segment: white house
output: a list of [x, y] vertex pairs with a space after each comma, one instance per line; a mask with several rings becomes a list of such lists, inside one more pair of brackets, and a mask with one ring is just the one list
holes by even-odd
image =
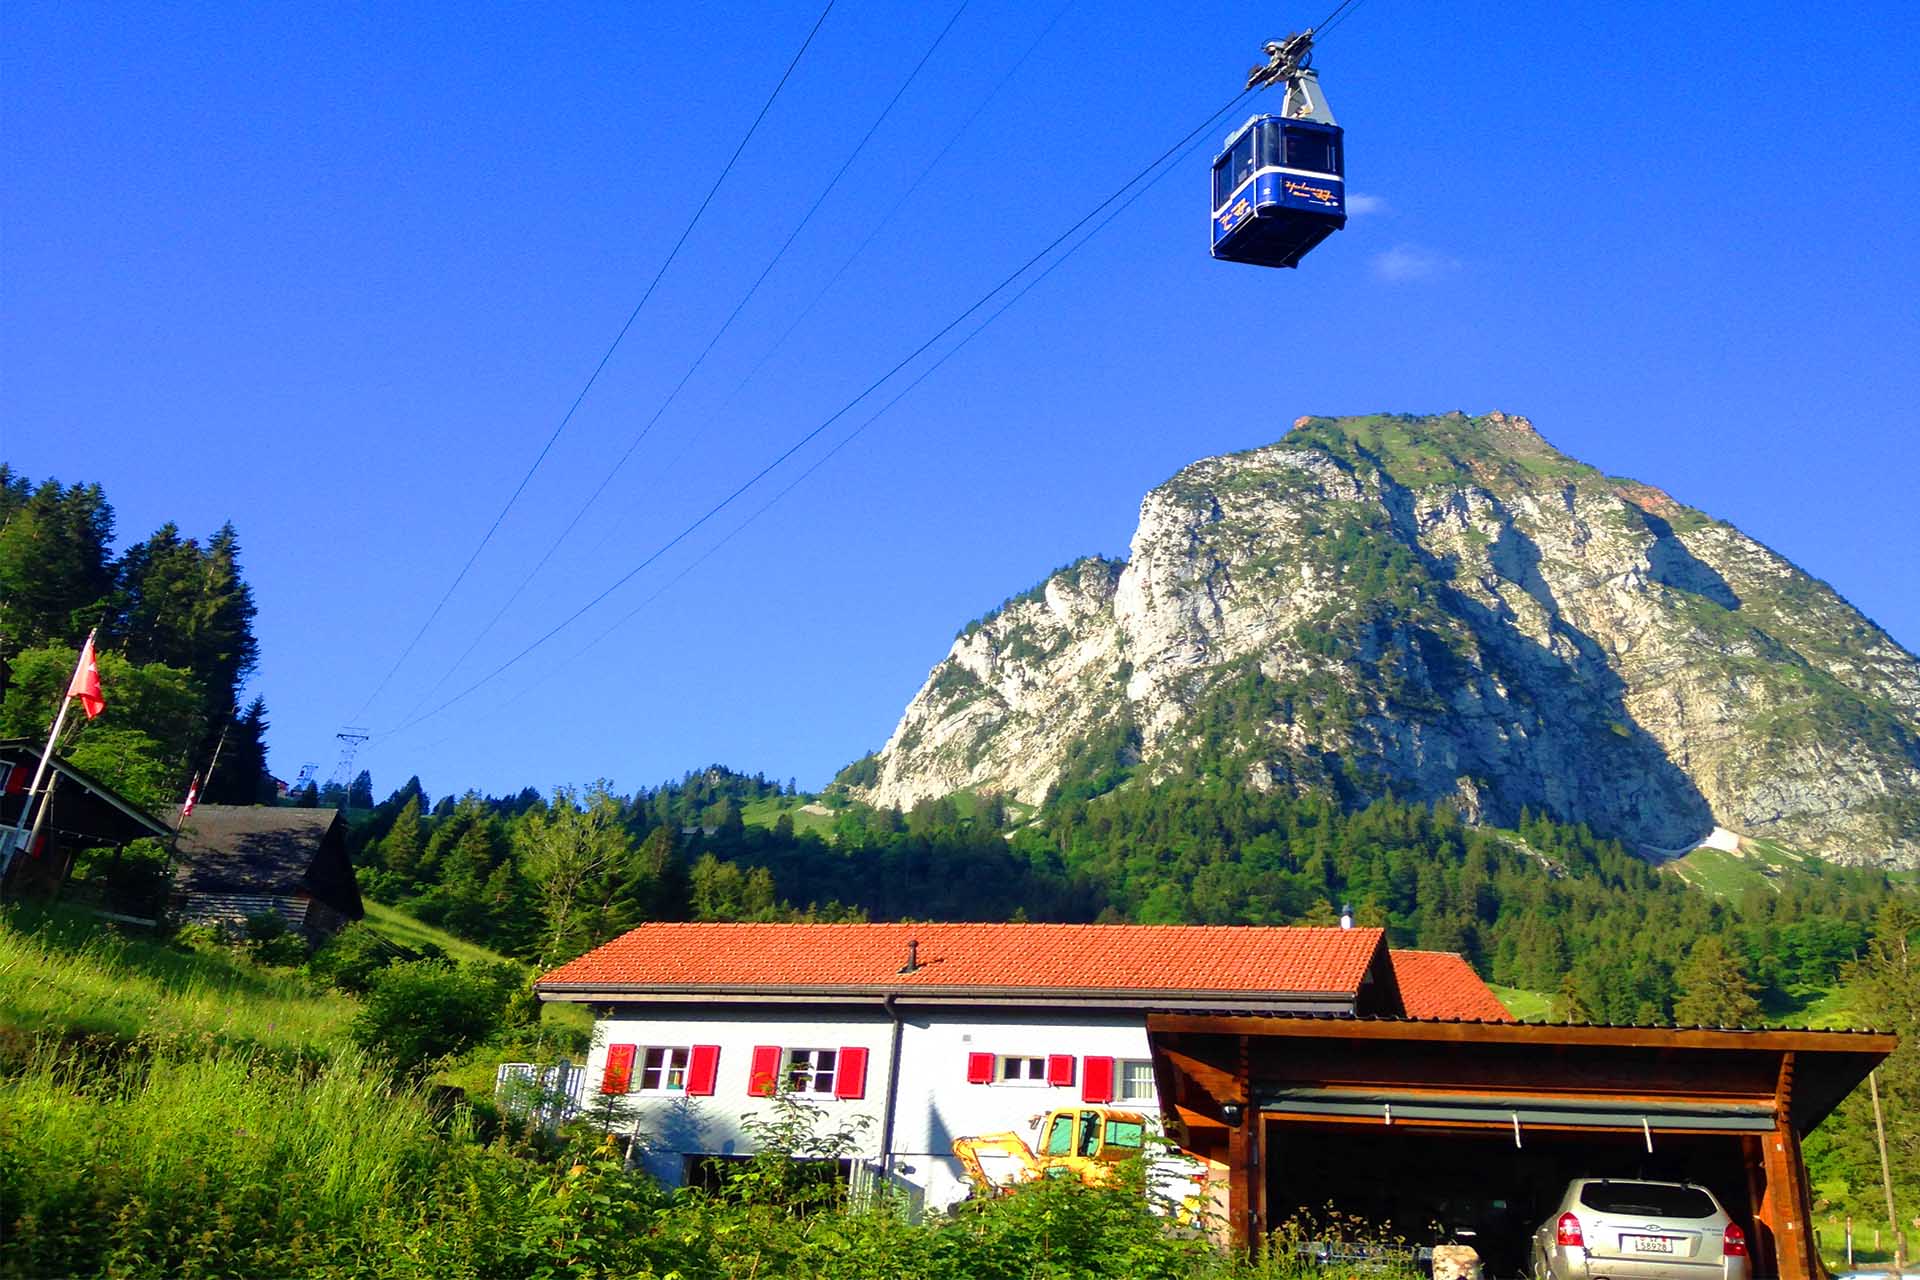
[[1160, 1115], [1159, 1080], [1144, 1022], [1148, 1011], [1507, 1019], [1506, 1011], [1459, 956], [1389, 951], [1380, 929], [1011, 924], [659, 924], [643, 926], [544, 976], [536, 985], [542, 1000], [585, 1002], [598, 1014], [586, 1076], [588, 1097], [616, 1095], [650, 1172], [671, 1185], [698, 1176], [703, 1161], [752, 1153], [742, 1119], [766, 1110], [777, 1081], [818, 1101], [834, 1123], [861, 1126], [857, 1160], [938, 1208], [962, 1198], [968, 1187], [952, 1146], [954, 1138], [1007, 1130], [1029, 1133], [1040, 1114], [1077, 1103], [1113, 1103]]

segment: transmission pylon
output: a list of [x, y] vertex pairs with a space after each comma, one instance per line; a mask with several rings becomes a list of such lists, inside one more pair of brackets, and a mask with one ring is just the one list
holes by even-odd
[[337, 783], [344, 793], [343, 808], [350, 808], [351, 788], [354, 775], [353, 768], [358, 748], [372, 736], [366, 727], [345, 726], [333, 736], [342, 744], [338, 762], [328, 784], [329, 788]]

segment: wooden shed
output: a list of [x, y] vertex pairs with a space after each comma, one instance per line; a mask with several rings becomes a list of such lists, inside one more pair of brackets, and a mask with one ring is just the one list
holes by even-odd
[[[53, 896], [60, 893], [80, 849], [123, 846], [138, 839], [165, 839], [172, 834], [168, 827], [98, 779], [57, 755], [48, 756], [43, 805], [36, 808], [21, 846], [0, 851], [0, 889], [8, 896]], [[0, 739], [0, 829], [11, 828], [20, 821], [27, 802], [27, 791], [40, 759], [41, 745], [26, 739]]]
[[1474, 1222], [1489, 1276], [1521, 1275], [1527, 1268], [1527, 1239], [1572, 1177], [1642, 1177], [1693, 1181], [1711, 1187], [1748, 1234], [1755, 1275], [1810, 1280], [1822, 1275], [1800, 1142], [1895, 1047], [1896, 1037], [1876, 1033], [1561, 1025], [1390, 1019], [1164, 1013], [1149, 1014], [1148, 1026], [1164, 1119], [1180, 1143], [1216, 1162], [1227, 1184], [1222, 1207], [1232, 1240], [1254, 1245], [1294, 1214], [1324, 1209], [1395, 1225], [1411, 1239], [1434, 1223]]
[[365, 914], [346, 847], [346, 828], [334, 809], [200, 805], [180, 830], [171, 907], [177, 920], [237, 927], [253, 915], [277, 915], [316, 944]]

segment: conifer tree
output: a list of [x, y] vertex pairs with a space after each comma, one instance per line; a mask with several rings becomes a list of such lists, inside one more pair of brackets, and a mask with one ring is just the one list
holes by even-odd
[[77, 646], [89, 629], [106, 619], [114, 580], [108, 550], [114, 526], [114, 514], [99, 485], [74, 485], [66, 489], [50, 479], [24, 497], [25, 480], [8, 471], [0, 475], [0, 492], [7, 494], [5, 511], [0, 511], [0, 652], [10, 655], [22, 649], [48, 644]]
[[422, 831], [420, 796], [408, 797], [387, 834], [380, 843], [380, 852], [388, 871], [397, 878], [411, 884], [418, 872], [424, 843]]
[[268, 772], [266, 737], [269, 726], [264, 698], [257, 695], [226, 733], [224, 744], [220, 744], [216, 733], [214, 743], [207, 748], [209, 761], [213, 744], [219, 747], [219, 757], [212, 774], [203, 784], [202, 798], [208, 803], [247, 805], [271, 803], [274, 798], [274, 785]]
[[1754, 987], [1737, 959], [1718, 936], [1706, 936], [1695, 941], [1688, 959], [1676, 975], [1682, 994], [1674, 1003], [1674, 1015], [1679, 1024], [1720, 1027], [1739, 1027], [1756, 1025], [1761, 1008], [1754, 996]]

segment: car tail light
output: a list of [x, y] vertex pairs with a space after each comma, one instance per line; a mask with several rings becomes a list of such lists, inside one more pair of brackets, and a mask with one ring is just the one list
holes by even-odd
[[1557, 1244], [1561, 1247], [1584, 1247], [1584, 1238], [1579, 1220], [1573, 1213], [1568, 1212], [1561, 1215], [1557, 1223]]
[[1723, 1241], [1723, 1257], [1744, 1257], [1749, 1254], [1743, 1230], [1736, 1224], [1729, 1224], [1725, 1231]]

